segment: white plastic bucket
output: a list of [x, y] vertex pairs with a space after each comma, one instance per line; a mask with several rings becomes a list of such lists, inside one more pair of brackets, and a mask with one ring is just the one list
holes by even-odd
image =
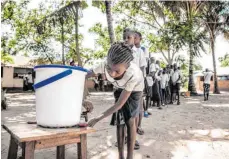
[[37, 124], [42, 126], [49, 127], [65, 127], [77, 125], [80, 122], [83, 95], [86, 74], [87, 70], [80, 67], [76, 67], [59, 65], [41, 65], [34, 68], [36, 75], [36, 80], [34, 86], [36, 97], [36, 116]]

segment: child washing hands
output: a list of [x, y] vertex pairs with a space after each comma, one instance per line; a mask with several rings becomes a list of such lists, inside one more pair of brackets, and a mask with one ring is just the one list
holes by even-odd
[[93, 119], [88, 122], [88, 126], [93, 127], [96, 123], [114, 113], [115, 113], [115, 120], [117, 127], [117, 136], [119, 156], [120, 159], [124, 159], [124, 142], [125, 135], [124, 130], [125, 124], [127, 128], [127, 159], [133, 159], [133, 154], [135, 142], [136, 134], [136, 127], [135, 120], [139, 113], [139, 109], [140, 99], [141, 99], [144, 86], [144, 81], [143, 77], [142, 72], [138, 66], [132, 62], [134, 57], [133, 58], [132, 50], [126, 43], [122, 42], [115, 42], [111, 47], [108, 52], [107, 60], [99, 65], [98, 67], [94, 68], [92, 72], [87, 75], [87, 77], [90, 77], [100, 73], [104, 73], [108, 81], [112, 83], [114, 86], [118, 88], [114, 93], [115, 99], [115, 104], [100, 115]]

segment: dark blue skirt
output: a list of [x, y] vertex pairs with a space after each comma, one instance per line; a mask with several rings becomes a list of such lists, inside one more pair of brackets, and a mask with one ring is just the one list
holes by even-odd
[[[133, 91], [130, 96], [127, 100], [123, 107], [115, 113], [113, 113], [110, 125], [121, 125], [127, 123], [130, 118], [133, 117], [137, 117], [139, 115], [140, 107], [140, 101], [142, 96], [142, 92], [140, 91]], [[120, 96], [123, 89], [118, 89], [114, 91], [115, 102], [117, 102]]]

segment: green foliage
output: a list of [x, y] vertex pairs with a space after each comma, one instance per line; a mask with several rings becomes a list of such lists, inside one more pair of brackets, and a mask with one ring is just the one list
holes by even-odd
[[102, 12], [103, 13], [107, 12], [106, 11], [105, 1], [92, 1], [92, 6], [99, 8]]
[[221, 67], [228, 67], [229, 65], [229, 54], [228, 53], [226, 54], [222, 57], [219, 58], [220, 64], [221, 62]]
[[[110, 41], [108, 32], [108, 28], [104, 27], [103, 27], [101, 23], [96, 23], [94, 26], [89, 29], [89, 32], [96, 35], [98, 37], [95, 40], [96, 50], [92, 56], [92, 58], [99, 59], [104, 58], [107, 54], [108, 51], [110, 47]], [[115, 32], [116, 38], [118, 41], [122, 40], [122, 35], [123, 27], [119, 25], [115, 28]]]
[[5, 53], [1, 51], [1, 62], [6, 63], [14, 63], [13, 59], [9, 56], [11, 55], [5, 54]]
[[[32, 55], [37, 57], [37, 60], [32, 62], [39, 63], [59, 63], [60, 59], [60, 53], [56, 52], [50, 44], [57, 44], [61, 46], [61, 24], [60, 26], [61, 19], [57, 17], [48, 21], [47, 17], [53, 13], [57, 9], [72, 3], [72, 1], [49, 2], [44, 5], [44, 3], [40, 3], [38, 8], [30, 10], [26, 7], [30, 1], [22, 0], [18, 2], [10, 1], [4, 6], [2, 17], [2, 23], [7, 26], [11, 25], [10, 31], [13, 33], [4, 32], [2, 35], [2, 41], [1, 45], [2, 49], [1, 53], [2, 57], [5, 55], [14, 55], [21, 52], [27, 55]], [[75, 55], [75, 36], [73, 36], [75, 22], [74, 18], [71, 13], [69, 18], [63, 14], [64, 24], [64, 32], [65, 50], [67, 50], [67, 59], [77, 59]], [[89, 49], [80, 47], [81, 55], [82, 54], [87, 53]], [[81, 2], [79, 6], [83, 9], [87, 7], [87, 2]], [[37, 33], [41, 24], [42, 21], [42, 34]], [[82, 35], [79, 35], [80, 46], [83, 38]], [[87, 62], [88, 55], [82, 56]], [[9, 57], [5, 56], [3, 57]]]

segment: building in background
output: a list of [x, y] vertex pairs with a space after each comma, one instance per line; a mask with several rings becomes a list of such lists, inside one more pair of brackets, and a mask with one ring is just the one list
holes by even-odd
[[[217, 68], [217, 74], [218, 82], [218, 86], [220, 91], [229, 91], [229, 67], [221, 67]], [[199, 91], [203, 92], [203, 83], [204, 79], [203, 72], [201, 71], [195, 71], [194, 74], [194, 78], [196, 86], [197, 91]], [[213, 91], [214, 87], [214, 82], [213, 78], [214, 78], [212, 75], [210, 87], [210, 91]]]
[[5, 63], [1, 63], [1, 80], [2, 86], [3, 88], [12, 89], [18, 89], [22, 90], [24, 86], [24, 77], [26, 77], [27, 76], [29, 72], [33, 73], [33, 67], [34, 67], [30, 62], [31, 59], [27, 57], [19, 56], [16, 56], [12, 57], [14, 62], [13, 64]]

